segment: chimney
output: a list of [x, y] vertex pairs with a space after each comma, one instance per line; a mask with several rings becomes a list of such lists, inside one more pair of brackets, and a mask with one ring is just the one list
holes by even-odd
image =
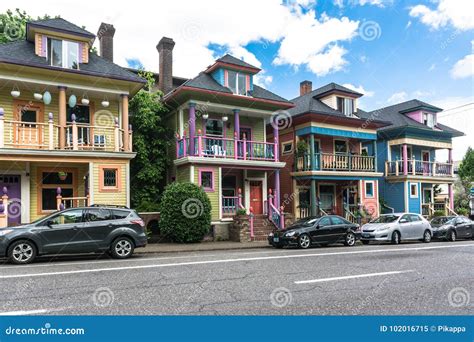
[[307, 80], [300, 82], [300, 96], [302, 96], [306, 94], [311, 92], [312, 90], [312, 82], [308, 80]]
[[113, 63], [113, 38], [115, 33], [115, 29], [113, 25], [105, 23], [101, 23], [97, 35], [99, 39], [100, 45], [100, 56], [109, 61]]
[[159, 53], [159, 89], [165, 94], [171, 91], [173, 87], [173, 83], [172, 78], [173, 78], [172, 69], [173, 58], [172, 53], [175, 43], [172, 38], [162, 37], [156, 47]]

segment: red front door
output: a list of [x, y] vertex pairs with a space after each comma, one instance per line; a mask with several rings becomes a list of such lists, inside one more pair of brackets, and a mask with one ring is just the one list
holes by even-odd
[[253, 209], [254, 214], [263, 214], [263, 208], [262, 187], [262, 182], [260, 181], [250, 181], [250, 205]]

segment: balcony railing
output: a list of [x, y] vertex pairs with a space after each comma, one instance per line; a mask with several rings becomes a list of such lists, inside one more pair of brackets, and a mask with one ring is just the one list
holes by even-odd
[[374, 156], [370, 156], [336, 153], [315, 153], [313, 159], [310, 154], [305, 154], [302, 156], [296, 156], [295, 169], [296, 172], [307, 171], [341, 171], [364, 172], [376, 172], [376, 164]]
[[434, 176], [449, 177], [453, 176], [453, 164], [449, 163], [433, 162], [429, 161], [415, 160], [407, 160], [405, 173], [405, 164], [403, 160], [391, 161], [386, 161], [385, 168], [385, 172], [387, 176], [401, 176], [405, 175], [426, 176]]
[[189, 137], [178, 138], [176, 142], [176, 159], [190, 156], [214, 158], [263, 161], [278, 161], [277, 143], [263, 142], [241, 139], [236, 139], [205, 136], [198, 136], [194, 138], [194, 147], [191, 146]]
[[[55, 150], [60, 149], [60, 126], [51, 121], [47, 123], [33, 122], [25, 122], [0, 119], [0, 147], [27, 149], [34, 149]], [[73, 150], [87, 150], [117, 152], [127, 150], [132, 151], [132, 132], [129, 133], [129, 149], [124, 148], [123, 138], [124, 132], [116, 123], [114, 126], [94, 126], [72, 122], [65, 127], [65, 136], [64, 149]]]

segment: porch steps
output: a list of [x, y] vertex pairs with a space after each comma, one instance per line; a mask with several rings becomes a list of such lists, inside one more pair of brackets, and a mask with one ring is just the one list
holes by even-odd
[[251, 241], [266, 241], [267, 239], [268, 234], [273, 231], [275, 227], [272, 222], [269, 221], [267, 215], [255, 215], [254, 218], [254, 237]]

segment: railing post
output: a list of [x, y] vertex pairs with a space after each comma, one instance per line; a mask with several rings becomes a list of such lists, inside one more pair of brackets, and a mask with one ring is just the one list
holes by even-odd
[[183, 143], [183, 157], [186, 157], [187, 155], [187, 149], [186, 134], [186, 130], [185, 132], [184, 130], [182, 139]]
[[0, 108], [0, 148], [4, 148], [4, 133], [5, 129], [4, 118], [4, 109], [2, 108]]
[[237, 159], [238, 159], [238, 134], [235, 130], [234, 132], [234, 158]]
[[56, 189], [57, 194], [56, 198], [57, 210], [61, 210], [64, 209], [64, 206], [62, 202], [62, 194], [61, 196], [62, 191], [61, 187], [57, 187], [57, 191]]
[[267, 212], [269, 220], [271, 220], [272, 211], [271, 208], [272, 203], [273, 199], [272, 191], [271, 187], [268, 191], [268, 202], [267, 200], [268, 208], [268, 212]]
[[398, 176], [399, 174], [399, 163], [397, 159], [395, 162], [395, 175]]
[[284, 206], [281, 206], [280, 209], [280, 228], [283, 229], [284, 229], [285, 225], [284, 218]]
[[249, 212], [250, 220], [250, 237], [253, 238], [254, 238], [254, 218], [253, 209], [252, 205], [249, 209], [250, 213]]
[[133, 148], [133, 142], [132, 137], [133, 139], [133, 133], [132, 126], [133, 125], [129, 124], [129, 142], [128, 151], [131, 152], [133, 151], [132, 146]]
[[120, 136], [119, 121], [117, 117], [115, 118], [114, 119], [114, 150], [115, 152], [119, 152], [120, 150]]
[[348, 171], [351, 171], [352, 167], [352, 156], [350, 152], [348, 154]]
[[180, 156], [179, 151], [179, 139], [180, 141], [179, 133], [176, 133], [175, 138], [176, 136], [176, 158], [177, 160]]
[[416, 160], [414, 159], [411, 161], [412, 165], [412, 174], [415, 175], [416, 175]]
[[202, 133], [201, 129], [198, 129], [198, 156], [201, 157], [202, 155], [202, 146], [203, 148], [202, 141]]
[[244, 132], [243, 137], [243, 159], [246, 160], [247, 158], [246, 151], [247, 153], [247, 147], [246, 136]]
[[436, 176], [436, 162], [433, 162], [432, 167], [432, 175], [435, 176]]
[[72, 142], [73, 150], [78, 150], [78, 130], [76, 122], [76, 115], [74, 114], [71, 115], [72, 123]]
[[389, 164], [391, 162], [387, 161], [385, 163], [385, 176], [388, 176]]
[[53, 113], [50, 112], [48, 115], [48, 149], [50, 150], [54, 150], [54, 126]]
[[242, 189], [240, 188], [238, 188], [238, 209], [242, 208], [243, 207], [242, 202]]

